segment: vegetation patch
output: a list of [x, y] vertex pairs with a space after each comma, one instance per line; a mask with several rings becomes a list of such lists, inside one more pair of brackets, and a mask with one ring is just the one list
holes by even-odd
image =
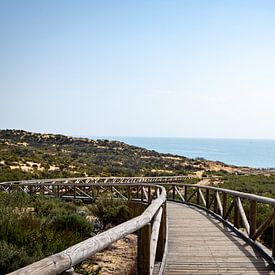
[[[0, 191], [0, 274], [5, 274], [55, 253], [62, 251], [69, 247], [105, 230], [107, 225], [111, 227], [130, 218], [130, 211], [125, 202], [117, 199], [113, 199], [111, 193], [106, 197], [99, 197], [91, 206], [85, 206], [81, 201], [69, 202], [65, 202], [56, 198], [50, 198], [35, 196], [31, 197], [23, 192], [5, 193]], [[91, 221], [89, 217], [95, 217]]]

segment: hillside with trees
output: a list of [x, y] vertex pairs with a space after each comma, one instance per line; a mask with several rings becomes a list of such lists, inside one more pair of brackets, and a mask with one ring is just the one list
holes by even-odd
[[183, 175], [193, 173], [201, 169], [205, 170], [209, 169], [209, 162], [202, 160], [194, 160], [181, 156], [177, 156], [169, 154], [163, 154], [150, 150], [128, 145], [122, 142], [105, 140], [94, 140], [83, 138], [68, 137], [63, 135], [41, 134], [28, 132], [20, 130], [0, 130], [0, 181], [9, 181], [26, 179], [49, 178], [77, 177], [100, 176], [152, 176]]

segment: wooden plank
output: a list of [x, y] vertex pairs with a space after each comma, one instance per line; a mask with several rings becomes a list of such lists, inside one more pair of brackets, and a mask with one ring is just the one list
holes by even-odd
[[264, 258], [255, 250], [228, 228], [224, 227], [223, 223], [208, 216], [204, 211], [188, 205], [181, 205], [177, 203], [168, 202], [168, 226], [169, 230], [167, 263], [164, 274], [243, 274], [273, 274], [272, 269]]

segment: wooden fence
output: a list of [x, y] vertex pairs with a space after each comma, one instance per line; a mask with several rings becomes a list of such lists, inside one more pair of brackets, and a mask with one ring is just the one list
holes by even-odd
[[[270, 263], [274, 265], [275, 251], [275, 199], [209, 186], [203, 186], [179, 183], [187, 177], [157, 177], [158, 182], [153, 178], [119, 178], [123, 181], [118, 183], [118, 178], [77, 179], [65, 179], [15, 182], [0, 183], [0, 190], [10, 192], [21, 190], [32, 195], [56, 196], [65, 199], [73, 199], [92, 200], [103, 192], [111, 192], [115, 196], [131, 201], [148, 204], [147, 208], [141, 215], [122, 224], [85, 241], [71, 247], [62, 252], [51, 256], [10, 274], [58, 274], [70, 269], [95, 253], [107, 247], [114, 242], [133, 232], [138, 232], [138, 249], [137, 270], [138, 274], [152, 274], [155, 264], [160, 263], [159, 275], [164, 268], [167, 251], [167, 232], [166, 200], [188, 204], [204, 209], [225, 223], [260, 251]], [[272, 252], [264, 247], [257, 241], [272, 223]], [[263, 222], [259, 217], [259, 213], [263, 205], [269, 214]], [[155, 182], [162, 185], [154, 185]]]
[[86, 198], [91, 199], [93, 194], [96, 196], [103, 192], [107, 191], [112, 192], [114, 196], [148, 205], [144, 212], [140, 215], [115, 227], [108, 230], [73, 246], [59, 253], [50, 256], [32, 264], [11, 273], [9, 274], [59, 274], [64, 272], [68, 273], [73, 272], [73, 267], [91, 256], [97, 252], [106, 248], [116, 241], [134, 232], [138, 232], [137, 274], [152, 274], [155, 266], [158, 270], [159, 275], [163, 271], [164, 267], [167, 248], [166, 249], [167, 233], [166, 200], [166, 191], [164, 187], [155, 185], [145, 185], [121, 184], [117, 185], [101, 184], [89, 184], [88, 186], [68, 185], [53, 185], [48, 182], [38, 188], [34, 182], [28, 183], [22, 183], [10, 185], [8, 191], [6, 185], [2, 185], [7, 192], [22, 190], [32, 195], [56, 195], [62, 198], [77, 198], [76, 187], [81, 191], [82, 197], [87, 196]]

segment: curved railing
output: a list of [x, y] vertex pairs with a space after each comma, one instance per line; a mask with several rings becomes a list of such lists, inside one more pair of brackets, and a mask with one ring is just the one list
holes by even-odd
[[[35, 273], [39, 270], [38, 274], [57, 274], [69, 269], [95, 253], [105, 248], [114, 242], [133, 232], [138, 231], [138, 255], [137, 268], [138, 274], [152, 274], [155, 262], [161, 262], [160, 273], [164, 270], [167, 242], [166, 200], [174, 201], [192, 205], [204, 209], [233, 229], [237, 234], [259, 250], [269, 263], [275, 266], [275, 199], [209, 186], [204, 186], [180, 183], [187, 177], [158, 177], [157, 182], [155, 178], [97, 178], [97, 180], [92, 178], [44, 180], [0, 183], [0, 190], [11, 192], [15, 190], [22, 190], [31, 195], [40, 194], [59, 197], [65, 199], [74, 199], [91, 200], [103, 192], [109, 191], [118, 197], [148, 205], [145, 211], [139, 216], [83, 242], [71, 247], [60, 253], [51, 256], [31, 265], [12, 273], [12, 274]], [[272, 253], [257, 241], [272, 222]], [[259, 223], [258, 210], [263, 203], [271, 214], [263, 222]], [[162, 184], [160, 186], [153, 183]]]
[[[260, 196], [252, 194], [246, 193], [225, 189], [209, 186], [205, 186], [185, 184], [178, 184], [163, 184], [166, 188], [168, 200], [180, 202], [193, 205], [204, 209], [209, 212], [232, 228], [237, 234], [256, 247], [274, 267], [275, 261], [275, 199]], [[263, 246], [258, 240], [273, 222], [272, 233], [272, 251]], [[262, 203], [270, 213], [263, 222], [259, 223], [258, 213], [257, 209], [262, 206]]]
[[0, 183], [1, 189], [6, 192], [12, 192], [18, 190], [23, 191], [31, 195], [38, 195], [55, 196], [66, 199], [92, 199], [105, 191], [112, 192], [113, 195], [127, 200], [145, 204], [147, 206], [142, 214], [117, 226], [84, 241], [73, 246], [59, 253], [50, 256], [32, 264], [15, 271], [9, 274], [59, 274], [66, 271], [66, 274], [73, 273], [73, 267], [97, 252], [102, 250], [118, 240], [131, 233], [138, 232], [137, 274], [152, 274], [156, 265], [158, 275], [162, 273], [164, 269], [167, 247], [166, 249], [167, 232], [166, 209], [166, 191], [164, 187], [157, 185], [140, 183], [140, 184], [122, 183], [118, 184], [80, 182], [79, 179], [72, 179], [64, 184], [63, 180], [44, 180], [39, 182], [35, 181], [13, 182]]

